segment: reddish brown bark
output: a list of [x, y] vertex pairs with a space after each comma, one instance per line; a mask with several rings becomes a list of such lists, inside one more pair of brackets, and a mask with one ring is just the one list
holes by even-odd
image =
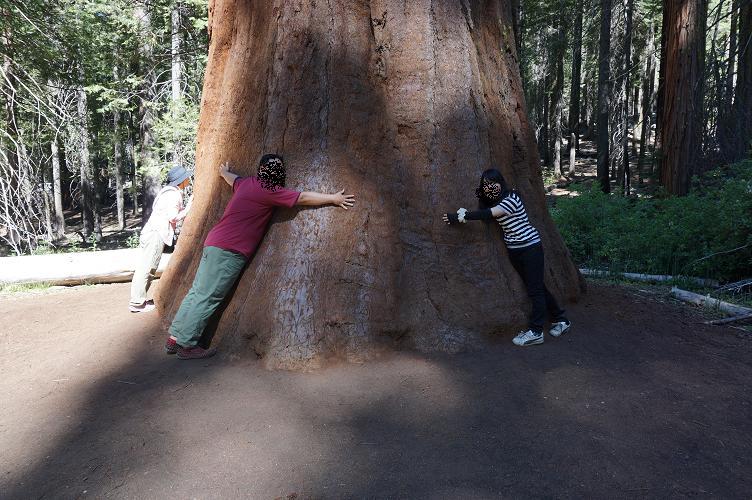
[[707, 0], [664, 0], [664, 27], [661, 69], [661, 103], [659, 111], [660, 182], [670, 194], [683, 195], [688, 192], [691, 178], [699, 161], [702, 129], [702, 91], [705, 45], [705, 24], [707, 8]]
[[528, 304], [524, 287], [509, 262], [496, 225], [444, 226], [440, 213], [472, 205], [480, 171], [496, 164], [526, 199], [532, 220], [540, 229], [547, 254], [547, 284], [561, 299], [574, 299], [580, 294], [580, 278], [547, 212], [534, 139], [526, 118], [509, 1], [405, 2], [393, 0], [308, 2], [238, 2], [217, 0], [210, 5], [211, 43], [199, 125], [195, 201], [157, 299], [165, 321], [170, 321], [192, 281], [205, 235], [221, 214], [231, 192], [217, 174], [217, 166], [228, 159], [240, 173], [250, 175], [262, 152], [284, 153], [290, 188], [329, 191], [345, 188], [357, 195], [357, 206], [348, 212], [333, 208], [279, 212], [218, 323], [214, 343], [234, 353], [250, 347], [265, 357], [269, 367], [307, 368], [333, 357], [362, 361], [397, 343], [425, 350], [454, 351], [481, 343], [484, 333], [509, 333], [525, 324]]

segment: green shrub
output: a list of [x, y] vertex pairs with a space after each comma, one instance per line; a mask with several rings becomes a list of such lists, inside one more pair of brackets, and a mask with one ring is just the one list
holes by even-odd
[[752, 161], [747, 161], [713, 171], [696, 180], [690, 194], [684, 197], [644, 198], [637, 199], [604, 194], [596, 188], [581, 192], [579, 196], [559, 199], [552, 211], [552, 215], [576, 262], [581, 265], [614, 271], [623, 271], [678, 275], [694, 275], [726, 280], [738, 279], [752, 275]]

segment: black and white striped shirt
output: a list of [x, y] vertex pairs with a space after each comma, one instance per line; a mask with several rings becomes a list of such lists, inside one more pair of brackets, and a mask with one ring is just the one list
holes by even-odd
[[495, 220], [502, 226], [504, 239], [505, 243], [508, 248], [520, 248], [529, 246], [540, 242], [540, 236], [538, 232], [530, 223], [522, 199], [515, 191], [510, 191], [502, 200], [498, 205], [501, 208], [510, 215], [500, 217]]

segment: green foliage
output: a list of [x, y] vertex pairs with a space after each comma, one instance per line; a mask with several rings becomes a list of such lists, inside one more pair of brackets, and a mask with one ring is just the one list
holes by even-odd
[[50, 283], [40, 282], [42, 283], [20, 283], [4, 284], [0, 284], [0, 294], [11, 295], [11, 294], [35, 292], [44, 291], [50, 288]]
[[156, 141], [155, 149], [160, 160], [169, 166], [165, 170], [169, 170], [173, 153], [177, 151], [180, 157], [178, 161], [189, 168], [193, 168], [195, 161], [196, 137], [198, 124], [199, 108], [198, 103], [182, 100], [170, 103], [166, 112], [160, 115], [153, 128]]
[[140, 237], [138, 232], [135, 232], [129, 236], [126, 241], [126, 246], [129, 248], [135, 248], [139, 247], [140, 243]]
[[697, 180], [689, 196], [651, 199], [645, 198], [636, 199], [604, 194], [597, 189], [581, 192], [579, 196], [558, 200], [551, 213], [576, 262], [581, 265], [609, 270], [677, 275], [694, 275], [725, 280], [733, 280], [748, 277], [752, 268], [752, 161], [747, 161], [722, 169], [714, 170]]

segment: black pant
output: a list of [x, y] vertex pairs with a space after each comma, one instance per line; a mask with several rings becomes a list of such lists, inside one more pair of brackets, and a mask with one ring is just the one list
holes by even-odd
[[528, 294], [532, 304], [532, 311], [529, 323], [529, 329], [537, 333], [542, 332], [547, 313], [551, 321], [565, 321], [565, 311], [560, 308], [556, 300], [546, 287], [544, 281], [544, 254], [541, 243], [521, 248], [508, 248], [511, 263], [522, 279], [526, 286]]

